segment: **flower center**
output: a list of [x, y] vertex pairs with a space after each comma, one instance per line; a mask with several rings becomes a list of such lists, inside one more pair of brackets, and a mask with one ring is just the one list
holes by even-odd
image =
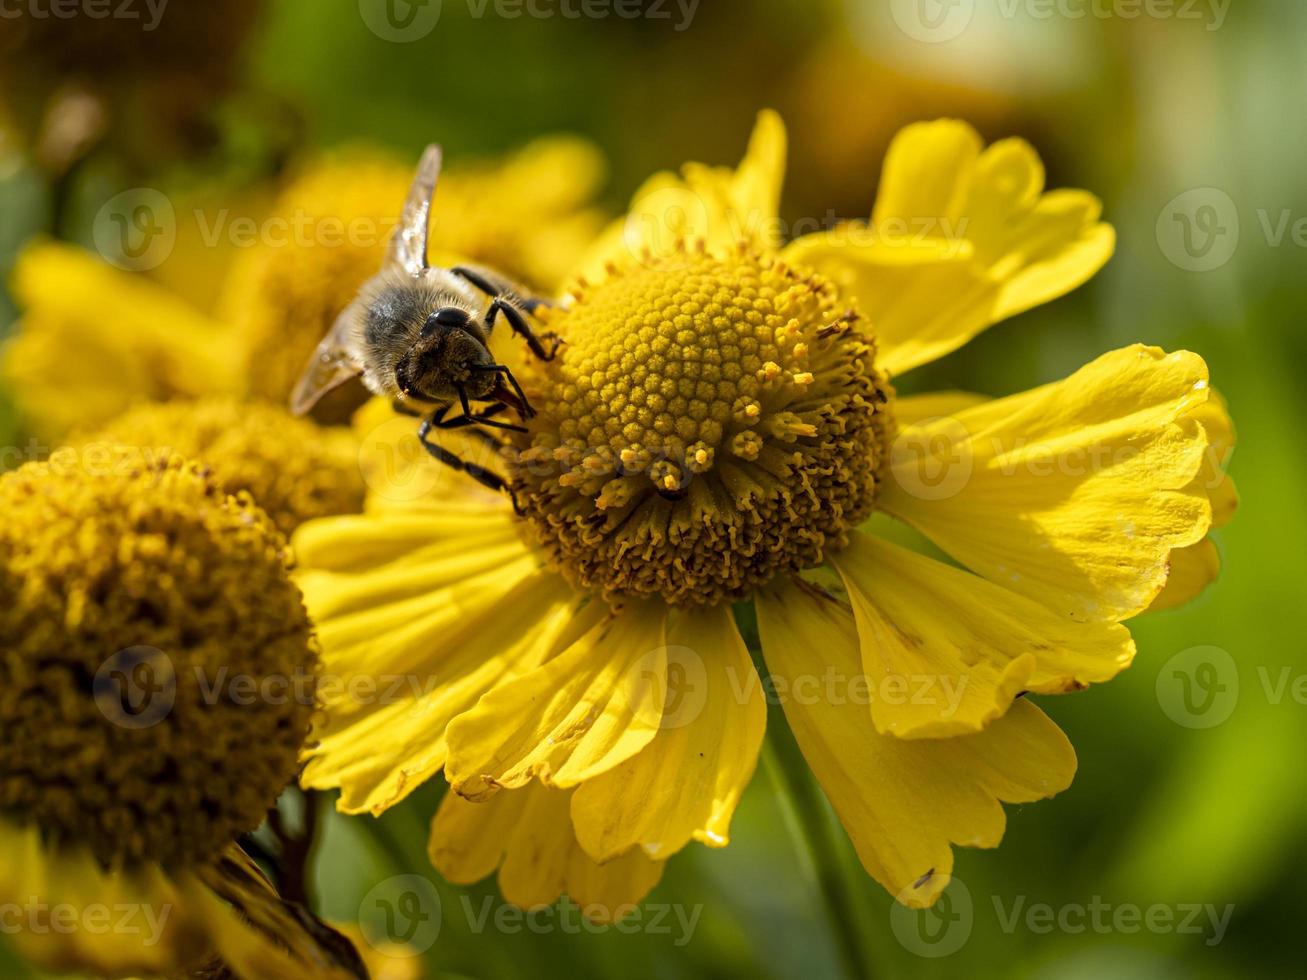
[[0, 816], [39, 826], [58, 841], [88, 847], [104, 865], [154, 861], [170, 867], [205, 861], [236, 835], [255, 829], [293, 773], [313, 707], [313, 669], [307, 614], [287, 572], [285, 541], [247, 497], [227, 497], [202, 470], [175, 457], [151, 463], [138, 451], [89, 463], [84, 457], [56, 455], [50, 463], [30, 464], [0, 478], [0, 644]]
[[544, 366], [540, 412], [513, 467], [514, 488], [537, 538], [560, 569], [578, 585], [613, 597], [659, 595], [672, 604], [708, 604], [735, 599], [779, 573], [813, 567], [872, 509], [885, 418], [886, 387], [873, 369], [874, 343], [856, 328], [857, 312], [836, 306], [835, 290], [826, 280], [742, 249], [724, 258], [684, 251], [623, 270], [611, 267], [608, 278], [550, 316], [548, 325], [567, 340], [556, 359]]

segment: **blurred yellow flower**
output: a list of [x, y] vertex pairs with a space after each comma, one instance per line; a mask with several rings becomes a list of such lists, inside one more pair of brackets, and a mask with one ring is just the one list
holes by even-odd
[[242, 387], [241, 360], [233, 350], [229, 330], [142, 275], [121, 270], [77, 247], [51, 242], [38, 242], [27, 247], [18, 260], [12, 276], [12, 293], [22, 313], [14, 333], [0, 352], [0, 370], [17, 405], [29, 425], [44, 439], [59, 439], [74, 428], [88, 429], [111, 419], [136, 402], [236, 392]]
[[[1136, 648], [1123, 622], [1153, 606], [1188, 549], [1200, 548], [1229, 487], [1212, 448], [1233, 437], [1198, 355], [1134, 346], [1106, 354], [1060, 382], [994, 401], [950, 394], [895, 400], [889, 378], [947, 354], [995, 323], [1075, 289], [1107, 262], [1115, 240], [1089, 193], [1045, 190], [1041, 161], [1021, 139], [985, 146], [971, 126], [949, 120], [907, 127], [890, 147], [873, 216], [789, 242], [777, 216], [786, 145], [780, 118], [764, 112], [738, 169], [697, 166], [651, 178], [580, 263], [580, 274], [545, 322], [567, 341], [553, 362], [529, 362], [524, 382], [539, 410], [498, 454], [523, 515], [450, 477], [427, 497], [399, 502], [380, 489], [364, 515], [306, 523], [297, 536], [303, 587], [333, 673], [437, 677], [427, 692], [386, 706], [331, 698], [301, 779], [310, 788], [340, 788], [342, 811], [381, 813], [443, 769], [453, 791], [433, 826], [432, 859], [458, 882], [499, 870], [506, 896], [529, 905], [577, 890], [612, 907], [641, 898], [657, 880], [656, 865], [692, 841], [725, 846], [734, 809], [755, 768], [766, 716], [763, 690], [731, 605], [752, 598], [767, 668], [785, 687], [784, 715], [868, 871], [906, 906], [929, 906], [950, 881], [954, 845], [996, 847], [1006, 826], [1002, 804], [1042, 800], [1071, 784], [1076, 755], [1062, 732], [1023, 693], [1058, 694], [1108, 680], [1131, 663]], [[913, 526], [959, 564], [948, 564], [874, 536], [864, 522], [874, 509]], [[526, 854], [541, 877], [524, 882]]]
[[[176, 975], [222, 963], [238, 976], [348, 977], [234, 842], [258, 826], [295, 770], [311, 712], [317, 664], [301, 596], [289, 578], [286, 540], [246, 496], [230, 497], [196, 465], [173, 455], [149, 461], [130, 453], [106, 455], [95, 465], [65, 456], [0, 476], [0, 585], [5, 654], [0, 660], [0, 848], [0, 900], [21, 913], [12, 939], [26, 956], [49, 970], [88, 970], [101, 976]], [[252, 682], [295, 682], [304, 695], [269, 699], [216, 696], [205, 685], [221, 685], [220, 672]], [[137, 928], [112, 930], [90, 926], [90, 915], [129, 906], [139, 911]], [[68, 928], [67, 911], [87, 917], [85, 928]]]
[[363, 506], [364, 484], [360, 468], [358, 442], [348, 430], [323, 428], [291, 415], [284, 407], [262, 403], [243, 403], [227, 396], [206, 399], [141, 405], [122, 414], [100, 430], [73, 440], [72, 447], [82, 453], [116, 446], [138, 448], [146, 459], [161, 452], [174, 452], [203, 463], [229, 493], [247, 492], [287, 536], [306, 519], [358, 512]]

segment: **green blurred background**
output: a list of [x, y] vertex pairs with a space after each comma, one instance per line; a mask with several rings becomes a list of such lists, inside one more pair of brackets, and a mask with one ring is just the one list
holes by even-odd
[[[513, 931], [475, 922], [494, 884], [463, 890], [436, 881], [444, 912], [439, 940], [424, 954], [428, 976], [841, 976], [840, 955], [819, 895], [819, 875], [843, 874], [856, 898], [850, 914], [880, 977], [1200, 977], [1301, 975], [1301, 921], [1307, 909], [1307, 768], [1301, 762], [1307, 707], [1293, 698], [1293, 680], [1307, 673], [1298, 559], [1304, 554], [1304, 449], [1281, 442], [1307, 420], [1300, 370], [1307, 358], [1307, 241], [1292, 228], [1307, 216], [1307, 82], [1307, 6], [1296, 1], [1134, 0], [754, 0], [748, 3], [644, 3], [637, 18], [562, 16], [580, 5], [539, 0], [535, 8], [446, 0], [429, 35], [400, 44], [371, 31], [372, 0], [271, 0], [257, 15], [205, 110], [207, 125], [178, 143], [153, 132], [154, 116], [136, 117], [123, 145], [70, 168], [39, 165], [16, 139], [0, 146], [0, 259], [7, 267], [22, 242], [41, 231], [88, 243], [99, 204], [126, 186], [239, 197], [256, 191], [311, 148], [370, 142], [408, 154], [437, 139], [452, 158], [500, 153], [540, 134], [567, 131], [591, 137], [610, 159], [605, 202], [615, 214], [645, 174], [690, 159], [733, 164], [760, 106], [781, 109], [792, 137], [784, 210], [789, 219], [866, 215], [873, 199], [880, 159], [894, 129], [917, 118], [968, 117], [988, 137], [1027, 136], [1046, 159], [1050, 186], [1081, 186], [1101, 195], [1120, 242], [1108, 269], [1071, 297], [1017, 318], [903, 382], [903, 390], [954, 387], [1001, 395], [1065, 375], [1102, 351], [1137, 341], [1202, 353], [1240, 428], [1232, 470], [1244, 502], [1238, 518], [1217, 536], [1226, 563], [1222, 579], [1194, 606], [1134, 622], [1140, 653], [1133, 668], [1108, 686], [1040, 704], [1066, 729], [1081, 757], [1076, 784], [1051, 802], [1009, 810], [1009, 832], [998, 851], [960, 851], [948, 905], [918, 921], [892, 921], [890, 899], [860, 868], [840, 836], [841, 867], [814, 867], [796, 847], [767, 771], [760, 766], [726, 850], [687, 849], [648, 901], [700, 912], [689, 941], [671, 915], [668, 935]], [[352, 922], [373, 885], [400, 872], [428, 874], [424, 836], [438, 793], [431, 786], [377, 823], [329, 818], [316, 872], [321, 914]], [[1157, 904], [1184, 921], [1189, 906], [1234, 907], [1219, 942], [1203, 910], [1193, 933], [1169, 927], [1111, 928], [1111, 910]], [[1177, 710], [1175, 672], [1205, 657], [1219, 666], [1225, 689], [1205, 716]], [[23, 426], [0, 393], [0, 445], [23, 446]], [[1077, 928], [1076, 908], [1107, 903], [1106, 929]], [[1045, 904], [1067, 927], [1026, 914]], [[0, 335], [15, 317], [7, 300], [0, 310]], [[4, 976], [25, 975], [0, 952]], [[1187, 213], [1199, 237], [1183, 240]], [[212, 256], [214, 282], [226, 258]]]

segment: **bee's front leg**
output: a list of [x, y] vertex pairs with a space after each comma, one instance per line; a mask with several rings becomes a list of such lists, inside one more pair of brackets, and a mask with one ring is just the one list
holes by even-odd
[[418, 430], [418, 440], [423, 447], [433, 458], [457, 471], [465, 473], [489, 489], [505, 493], [510, 497], [515, 513], [521, 516], [523, 511], [513, 489], [502, 476], [478, 464], [463, 460], [452, 452], [430, 441], [430, 436], [434, 425], [433, 418], [424, 419]]

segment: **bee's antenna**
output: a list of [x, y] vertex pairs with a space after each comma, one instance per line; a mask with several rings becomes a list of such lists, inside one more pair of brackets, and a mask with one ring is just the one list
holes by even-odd
[[431, 204], [442, 163], [442, 152], [439, 145], [430, 144], [424, 152], [401, 212], [398, 226], [390, 242], [388, 261], [400, 266], [411, 275], [417, 276], [428, 267], [427, 256]]

